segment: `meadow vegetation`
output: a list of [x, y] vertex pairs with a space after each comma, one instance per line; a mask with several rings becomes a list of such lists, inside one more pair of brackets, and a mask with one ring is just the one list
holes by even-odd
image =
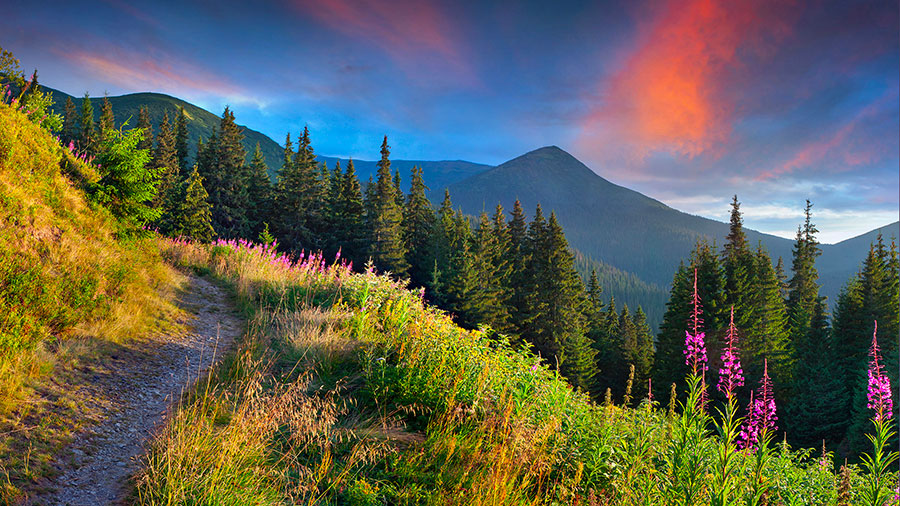
[[762, 424], [752, 445], [737, 445], [742, 419], [705, 400], [699, 373], [688, 377], [689, 392], [665, 408], [628, 390], [626, 400], [595, 404], [530, 353], [515, 349], [502, 339], [458, 327], [446, 314], [424, 303], [420, 293], [370, 269], [361, 274], [316, 255], [289, 259], [268, 246], [230, 240], [206, 245], [164, 239], [164, 253], [173, 263], [207, 272], [233, 286], [251, 318], [250, 331], [230, 360], [186, 398], [168, 426], [153, 445], [136, 488], [139, 504], [685, 504], [884, 504], [894, 496], [897, 474], [891, 471], [896, 454], [880, 449], [881, 469], [839, 464], [831, 454], [792, 449], [786, 442], [772, 442], [773, 432]]

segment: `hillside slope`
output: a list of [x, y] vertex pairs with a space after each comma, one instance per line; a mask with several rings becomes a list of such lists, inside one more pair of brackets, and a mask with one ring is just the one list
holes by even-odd
[[[470, 214], [493, 208], [498, 202], [508, 209], [517, 197], [530, 214], [539, 202], [546, 212], [555, 211], [572, 246], [589, 256], [636, 275], [646, 282], [668, 287], [680, 260], [688, 257], [698, 239], [705, 238], [721, 245], [728, 232], [728, 224], [679, 211], [635, 191], [613, 184], [558, 147], [550, 146], [535, 150], [490, 170], [449, 186], [454, 203]], [[823, 283], [823, 293], [833, 300], [841, 285], [864, 257], [872, 232], [857, 240], [845, 241], [837, 245], [824, 245], [819, 267]], [[781, 256], [789, 268], [793, 241], [745, 228], [750, 245], [762, 243], [774, 260]], [[887, 227], [891, 232], [887, 236], [899, 234], [896, 223]], [[436, 201], [441, 197], [434, 192], [431, 197]], [[727, 216], [728, 209], [723, 209], [723, 216]]]
[[98, 371], [84, 362], [111, 346], [159, 328], [176, 311], [170, 300], [180, 277], [162, 261], [154, 241], [118, 238], [121, 225], [104, 209], [89, 203], [81, 187], [88, 187], [99, 178], [95, 170], [77, 159], [58, 144], [55, 138], [12, 108], [0, 102], [0, 467], [5, 475], [0, 490], [0, 502], [22, 497], [22, 487], [35, 485], [43, 477], [53, 472], [56, 454], [82, 424], [90, 409], [80, 383], [94, 377]]

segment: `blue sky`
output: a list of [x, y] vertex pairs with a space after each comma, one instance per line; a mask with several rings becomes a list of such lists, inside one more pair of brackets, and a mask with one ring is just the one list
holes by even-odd
[[440, 2], [432, 0], [335, 0], [166, 2], [106, 0], [86, 4], [12, 1], [0, 21], [0, 46], [15, 52], [25, 69], [37, 68], [42, 83], [74, 95], [154, 91], [179, 96], [219, 114], [226, 104], [234, 108], [238, 121], [279, 140], [309, 124], [317, 153], [375, 159], [382, 135], [388, 134], [396, 159], [461, 159], [496, 164], [541, 146], [558, 145], [613, 182], [638, 190], [684, 211], [726, 221], [730, 197], [737, 192], [749, 227], [792, 238], [806, 198], [812, 198], [822, 242], [836, 242], [898, 219], [900, 108], [898, 2], [736, 0], [727, 2], [700, 0], [641, 2]]

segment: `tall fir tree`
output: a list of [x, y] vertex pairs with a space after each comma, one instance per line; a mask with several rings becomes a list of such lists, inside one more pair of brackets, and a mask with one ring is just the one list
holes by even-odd
[[423, 178], [423, 170], [416, 166], [411, 169], [411, 186], [403, 210], [403, 237], [410, 278], [413, 284], [423, 286], [427, 283], [432, 272], [434, 256], [430, 247], [435, 224], [435, 213], [426, 195], [427, 188]]
[[793, 251], [792, 271], [793, 275], [789, 283], [789, 289], [787, 303], [790, 329], [790, 333], [795, 340], [809, 332], [813, 313], [819, 298], [818, 274], [815, 264], [816, 258], [822, 253], [815, 235], [818, 231], [812, 222], [811, 217], [812, 204], [807, 200], [804, 212], [805, 216], [804, 224], [798, 230]]
[[153, 129], [148, 110], [144, 105], [139, 108], [137, 127], [143, 131], [143, 136], [139, 145], [139, 149], [145, 149], [149, 151], [153, 149], [154, 143], [154, 136]]
[[735, 195], [731, 204], [731, 211], [729, 233], [723, 246], [722, 257], [722, 266], [724, 277], [724, 304], [728, 307], [733, 307], [736, 319], [735, 323], [739, 329], [746, 329], [756, 317], [752, 304], [745, 302], [745, 298], [750, 299], [750, 288], [754, 283], [754, 256], [749, 247], [743, 227], [743, 220], [740, 210], [740, 203]]
[[[635, 367], [634, 382], [638, 385], [646, 385], [650, 377], [654, 363], [655, 352], [652, 334], [643, 309], [639, 307], [628, 322], [620, 322], [620, 331], [623, 335], [621, 339], [625, 362]], [[627, 311], [627, 307], [622, 311]]]
[[230, 108], [226, 107], [221, 118], [215, 152], [215, 167], [208, 179], [204, 178], [212, 207], [212, 225], [218, 236], [232, 238], [247, 238], [250, 233], [247, 211], [249, 204], [247, 185], [249, 177], [249, 169], [245, 162], [246, 154], [242, 144], [244, 136], [240, 128], [236, 125], [234, 115]]
[[403, 241], [402, 218], [401, 208], [397, 204], [396, 190], [392, 177], [389, 157], [390, 149], [385, 135], [381, 148], [381, 158], [377, 164], [377, 177], [373, 194], [374, 198], [372, 209], [374, 213], [372, 221], [371, 254], [375, 263], [381, 270], [388, 271], [397, 276], [403, 276], [407, 273], [408, 265]]
[[189, 166], [188, 138], [187, 117], [184, 107], [179, 107], [179, 110], [174, 133], [175, 137], [175, 141], [174, 145], [180, 173], [187, 173]]
[[105, 143], [110, 137], [115, 129], [115, 120], [111, 102], [109, 101], [108, 94], [105, 94], [101, 103], [101, 111], [99, 125], [99, 138], [101, 143]]
[[156, 146], [151, 164], [158, 175], [157, 194], [154, 203], [154, 207], [160, 210], [160, 216], [156, 223], [162, 234], [171, 235], [176, 227], [176, 210], [180, 204], [180, 186], [181, 180], [175, 154], [174, 141], [174, 135], [169, 122], [168, 114], [165, 113], [159, 127], [159, 133], [156, 138]]
[[334, 206], [334, 234], [336, 246], [340, 248], [343, 257], [350, 260], [354, 265], [361, 267], [367, 259], [366, 253], [368, 236], [365, 226], [365, 210], [360, 185], [352, 159], [348, 163], [347, 169], [342, 178], [339, 190], [339, 196]]
[[272, 186], [264, 156], [259, 143], [257, 143], [252, 156], [249, 169], [249, 178], [247, 187], [249, 207], [247, 212], [251, 237], [258, 237], [270, 220], [270, 212], [272, 208]]
[[64, 113], [63, 128], [61, 133], [63, 141], [66, 143], [73, 142], [77, 139], [79, 118], [78, 116], [78, 112], [70, 96], [67, 96], [64, 108]]
[[509, 251], [509, 258], [510, 262], [508, 312], [510, 316], [511, 327], [516, 335], [520, 336], [525, 332], [525, 328], [528, 317], [528, 307], [526, 296], [532, 277], [529, 267], [528, 228], [527, 219], [518, 198], [514, 203], [508, 223]]
[[79, 139], [78, 143], [81, 150], [88, 153], [96, 153], [96, 148], [97, 140], [93, 109], [89, 94], [86, 91], [81, 104], [80, 116]]
[[495, 234], [493, 224], [487, 213], [482, 212], [479, 218], [479, 223], [473, 237], [472, 256], [473, 284], [468, 298], [471, 321], [481, 324], [488, 325], [495, 330], [506, 329], [509, 317], [505, 301], [505, 280], [498, 276], [496, 266], [500, 262], [503, 252], [501, 241]]
[[[755, 254], [754, 283], [747, 292], [746, 306], [753, 308], [753, 318], [748, 327], [739, 330], [739, 335], [743, 340], [741, 356], [746, 378], [752, 383], [763, 376], [764, 361], [768, 360], [768, 368], [774, 379], [776, 394], [782, 399], [788, 399], [794, 363], [794, 352], [787, 326], [787, 311], [781, 293], [781, 283], [766, 251], [760, 243]], [[737, 321], [737, 309], [734, 315]]]

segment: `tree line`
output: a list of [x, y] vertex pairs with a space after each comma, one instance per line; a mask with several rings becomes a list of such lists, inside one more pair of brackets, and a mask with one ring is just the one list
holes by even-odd
[[[696, 269], [698, 290], [704, 308], [711, 369], [717, 369], [732, 307], [746, 377], [751, 384], [761, 379], [766, 359], [781, 409], [779, 416], [789, 441], [796, 446], [826, 446], [842, 455], [857, 455], [868, 444], [864, 436], [869, 414], [866, 405], [866, 377], [867, 351], [877, 319], [880, 335], [898, 335], [898, 313], [900, 309], [900, 270], [896, 243], [886, 246], [880, 234], [856, 275], [848, 281], [841, 293], [831, 315], [826, 300], [819, 292], [816, 258], [821, 254], [812, 217], [812, 204], [807, 200], [804, 221], [798, 228], [788, 276], [781, 257], [774, 263], [760, 243], [754, 248], [746, 241], [739, 201], [733, 197], [729, 234], [719, 252], [714, 244], [699, 240], [690, 258], [681, 264], [674, 276], [666, 312], [657, 337], [657, 365], [653, 375], [657, 398], [667, 400], [670, 384], [680, 382], [688, 372], [682, 356], [686, 320], [690, 317], [694, 273]], [[883, 341], [892, 382], [897, 383], [897, 341]]]

